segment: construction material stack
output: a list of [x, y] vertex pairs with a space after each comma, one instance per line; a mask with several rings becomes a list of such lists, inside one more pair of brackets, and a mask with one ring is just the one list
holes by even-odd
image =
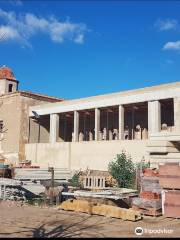
[[180, 164], [178, 163], [167, 163], [159, 165], [159, 174], [160, 184], [163, 189], [163, 214], [166, 216], [164, 217], [180, 218]]
[[162, 205], [161, 192], [162, 190], [159, 183], [159, 178], [158, 176], [159, 174], [157, 169], [152, 169], [148, 168], [144, 170], [142, 175], [141, 178], [141, 187], [140, 196], [136, 198], [133, 198], [132, 203], [132, 208], [141, 212], [142, 214], [152, 216], [158, 216], [162, 215]]

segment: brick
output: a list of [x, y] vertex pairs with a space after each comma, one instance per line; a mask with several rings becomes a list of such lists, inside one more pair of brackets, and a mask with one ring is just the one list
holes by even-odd
[[159, 175], [159, 174], [157, 169], [153, 169], [147, 168], [143, 170], [143, 175], [149, 177], [154, 177]]
[[145, 191], [140, 193], [140, 198], [148, 199], [152, 200], [150, 199], [161, 199], [161, 194], [157, 193], [149, 192], [150, 191]]
[[135, 197], [135, 198], [132, 199], [132, 205], [134, 205], [140, 208], [145, 208], [143, 209], [149, 208], [153, 208], [157, 210], [162, 208], [162, 201], [160, 200], [154, 199], [152, 200], [140, 198]]

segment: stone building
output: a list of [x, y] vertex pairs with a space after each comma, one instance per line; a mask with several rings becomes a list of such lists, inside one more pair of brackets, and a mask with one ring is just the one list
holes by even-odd
[[28, 142], [29, 126], [29, 115], [28, 110], [29, 106], [31, 106], [48, 103], [49, 102], [53, 102], [62, 101], [62, 99], [57, 98], [25, 91], [19, 91], [18, 86], [19, 82], [16, 79], [11, 69], [5, 66], [0, 67], [0, 131], [0, 152], [1, 160], [5, 159], [7, 163], [10, 162], [16, 164], [20, 161], [25, 159], [25, 152], [24, 145]]
[[67, 168], [71, 170], [85, 169], [87, 168], [98, 170], [107, 170], [108, 163], [119, 153], [123, 150], [130, 154], [133, 160], [139, 162], [143, 159], [151, 162], [151, 165], [157, 165], [157, 163], [167, 161], [179, 161], [180, 157], [180, 81], [174, 83], [166, 84], [139, 89], [91, 97], [35, 106], [29, 107], [29, 141], [25, 146], [25, 154], [26, 160], [31, 160], [32, 164], [42, 166], [40, 167], [51, 166], [59, 168]]

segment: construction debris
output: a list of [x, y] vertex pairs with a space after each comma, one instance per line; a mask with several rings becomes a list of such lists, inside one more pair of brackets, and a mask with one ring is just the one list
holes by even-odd
[[28, 183], [23, 183], [20, 181], [12, 179], [5, 178], [1, 178], [0, 181], [0, 199], [6, 200], [25, 201], [33, 198], [39, 196], [39, 194], [43, 192], [45, 188], [41, 185], [33, 184], [32, 185]]
[[70, 199], [61, 204], [59, 207], [59, 209], [68, 210], [79, 212], [84, 212], [89, 214], [93, 214], [105, 216], [109, 217], [120, 218], [124, 220], [136, 221], [141, 219], [142, 218], [140, 213], [131, 209], [125, 209], [113, 206], [110, 206], [102, 204], [97, 204], [90, 202], [82, 200], [78, 200]]
[[110, 188], [102, 191], [94, 191], [79, 190], [72, 193], [73, 192], [63, 192], [62, 195], [67, 196], [79, 197], [94, 198], [112, 199], [116, 200], [130, 198], [128, 197], [133, 197], [137, 196], [137, 190], [122, 188], [113, 188], [115, 189]]
[[158, 174], [158, 170], [156, 169], [148, 169], [150, 168], [143, 170], [143, 175], [141, 178], [141, 188], [140, 197], [132, 199], [132, 208], [135, 210], [139, 210], [142, 214], [147, 215], [154, 216], [158, 216], [162, 215], [162, 201], [161, 194], [162, 188], [160, 187]]

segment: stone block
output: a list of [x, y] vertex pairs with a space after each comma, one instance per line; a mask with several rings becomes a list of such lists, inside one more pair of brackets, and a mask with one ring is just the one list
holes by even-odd
[[82, 212], [90, 214], [92, 214], [92, 205], [94, 205], [90, 202], [82, 200], [69, 199], [69, 200], [63, 202], [59, 207], [59, 209], [74, 211], [78, 212]]
[[84, 212], [89, 214], [93, 214], [105, 216], [109, 217], [120, 218], [124, 220], [136, 221], [141, 219], [141, 215], [139, 212], [132, 209], [126, 209], [114, 206], [102, 204], [96, 204], [92, 202], [90, 202], [83, 200], [79, 200], [71, 199], [62, 203], [58, 208], [60, 209], [73, 211], [80, 212]]
[[140, 212], [136, 211], [132, 209], [129, 209], [121, 208], [114, 206], [106, 205], [100, 204], [102, 205], [97, 205], [92, 207], [92, 213], [95, 214], [109, 217], [120, 218], [124, 220], [136, 221], [141, 219], [142, 218]]

